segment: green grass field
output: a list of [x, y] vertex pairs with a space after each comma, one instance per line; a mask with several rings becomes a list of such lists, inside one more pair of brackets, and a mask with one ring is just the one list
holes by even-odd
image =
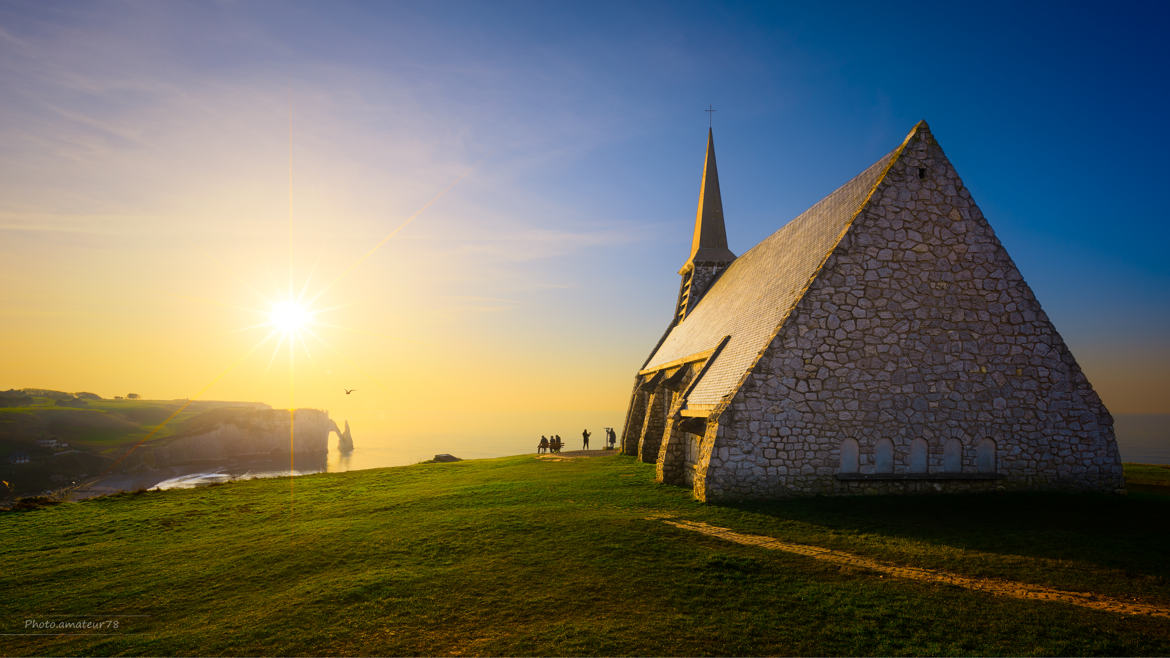
[[[57, 405], [53, 399], [45, 396], [35, 396], [32, 404], [13, 407], [0, 407], [0, 434], [7, 438], [10, 445], [18, 439], [30, 441], [39, 438], [57, 438], [74, 446], [106, 452], [131, 444], [148, 435], [150, 431], [182, 406], [182, 401], [128, 400], [86, 401], [84, 407], [74, 408]], [[181, 427], [181, 422], [191, 417], [196, 412], [189, 410], [176, 417], [174, 427]], [[163, 433], [171, 434], [173, 427], [163, 428]]]
[[1161, 492], [1170, 494], [1170, 465], [1152, 464], [1125, 464], [1125, 472], [1128, 486], [1131, 490]]
[[[1097, 611], [1056, 603], [1016, 600], [949, 586], [924, 584], [729, 542], [676, 528], [648, 516], [661, 513], [905, 564], [1035, 583], [1169, 606], [1170, 491], [1163, 471], [1130, 466], [1132, 482], [1151, 487], [1127, 496], [1034, 494], [808, 499], [730, 508], [694, 502], [687, 490], [653, 483], [653, 467], [621, 456], [554, 461], [517, 457], [244, 482], [195, 490], [133, 494], [0, 514], [0, 633], [3, 654], [166, 654], [859, 655], [889, 654], [1170, 655], [1170, 620]], [[119, 620], [119, 628], [73, 635], [25, 635], [27, 620]]]
[[[78, 407], [58, 405], [57, 399], [70, 394], [48, 391], [48, 395], [32, 394], [30, 403], [17, 406], [0, 406], [0, 445], [10, 448], [42, 438], [55, 438], [68, 443], [73, 447], [94, 450], [101, 453], [116, 453], [148, 436], [156, 441], [191, 431], [193, 422], [197, 425], [201, 417], [226, 409], [237, 409], [256, 405], [235, 402], [168, 400], [87, 399], [80, 402]], [[169, 418], [168, 424], [158, 427]]]
[[[69, 393], [39, 389], [0, 391], [0, 505], [5, 505], [15, 498], [61, 489], [75, 482], [85, 482], [106, 475], [133, 472], [142, 465], [133, 460], [122, 461], [139, 444], [149, 440], [151, 446], [162, 445], [175, 438], [205, 432], [224, 424], [245, 424], [270, 412], [265, 404], [219, 401], [101, 399], [88, 393], [82, 398]], [[27, 458], [28, 462], [18, 463], [14, 458]]]

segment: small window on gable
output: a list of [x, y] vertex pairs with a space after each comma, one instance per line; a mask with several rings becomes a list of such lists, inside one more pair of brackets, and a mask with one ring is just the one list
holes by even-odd
[[887, 438], [883, 438], [878, 441], [875, 447], [874, 460], [875, 458], [875, 473], [893, 473], [894, 469], [893, 450], [893, 444], [891, 440]]
[[848, 437], [842, 441], [840, 452], [840, 473], [857, 473], [859, 469], [859, 445], [857, 441]]
[[944, 443], [943, 462], [943, 471], [949, 473], [958, 473], [962, 471], [962, 444], [960, 440], [956, 438], [950, 438]]
[[909, 464], [911, 473], [928, 473], [928, 445], [925, 439], [920, 438], [916, 438], [911, 442], [910, 453], [910, 460]]
[[976, 464], [978, 472], [983, 473], [995, 473], [997, 468], [996, 459], [996, 445], [995, 441], [989, 438], [984, 438], [977, 444], [976, 451]]
[[918, 168], [918, 178], [921, 179], [925, 179], [926, 175], [926, 169], [922, 167]]

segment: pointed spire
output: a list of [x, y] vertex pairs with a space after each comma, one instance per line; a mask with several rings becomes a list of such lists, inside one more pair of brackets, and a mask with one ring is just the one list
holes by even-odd
[[693, 267], [695, 263], [728, 263], [735, 259], [735, 255], [728, 249], [713, 141], [713, 133], [709, 127], [706, 156], [690, 257], [679, 273], [683, 273]]

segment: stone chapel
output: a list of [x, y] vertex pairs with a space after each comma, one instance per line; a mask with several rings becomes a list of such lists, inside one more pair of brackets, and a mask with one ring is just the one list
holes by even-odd
[[920, 122], [898, 147], [739, 257], [728, 250], [713, 142], [710, 130], [690, 255], [680, 271], [682, 279], [673, 318], [637, 373], [621, 439], [622, 451], [657, 466], [658, 481], [691, 487], [699, 500], [712, 501], [817, 494], [899, 493], [1023, 489], [1123, 490], [1124, 482], [1110, 415], [925, 124]]

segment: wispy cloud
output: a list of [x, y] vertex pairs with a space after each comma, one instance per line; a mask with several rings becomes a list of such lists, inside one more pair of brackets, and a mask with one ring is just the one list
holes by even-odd
[[593, 229], [578, 228], [574, 229], [534, 228], [520, 229], [509, 232], [463, 236], [432, 234], [417, 239], [431, 241], [437, 249], [461, 258], [479, 258], [494, 262], [529, 262], [562, 257], [567, 255], [599, 248], [633, 244], [651, 239], [659, 225], [650, 223], [630, 223], [614, 225]]
[[117, 231], [87, 226], [43, 225], [21, 224], [10, 224], [0, 222], [0, 232], [46, 233], [62, 233], [92, 235], [116, 235]]
[[142, 146], [142, 141], [137, 133], [124, 124], [120, 124], [104, 120], [93, 115], [61, 107], [51, 103], [46, 103], [44, 107], [60, 117], [83, 128], [87, 128], [97, 133], [104, 138], [107, 143], [116, 148], [130, 148]]
[[466, 295], [438, 295], [433, 298], [437, 309], [480, 312], [500, 312], [515, 309], [523, 303], [519, 300], [499, 297]]

